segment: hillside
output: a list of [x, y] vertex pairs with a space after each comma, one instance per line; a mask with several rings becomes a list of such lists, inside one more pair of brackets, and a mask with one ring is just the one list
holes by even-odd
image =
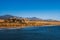
[[14, 27], [18, 27], [22, 28], [20, 27], [31, 26], [38, 26], [51, 25], [60, 25], [60, 21], [54, 20], [45, 20], [34, 17], [30, 18], [26, 18], [20, 17], [9, 15], [3, 15], [5, 16], [0, 16], [0, 28], [10, 28]]

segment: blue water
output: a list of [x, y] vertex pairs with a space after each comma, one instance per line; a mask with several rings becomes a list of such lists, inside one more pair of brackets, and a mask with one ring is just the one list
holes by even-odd
[[29, 27], [18, 29], [6, 29], [0, 30], [0, 40], [60, 40], [60, 26], [43, 26], [41, 27], [37, 26], [39, 27]]

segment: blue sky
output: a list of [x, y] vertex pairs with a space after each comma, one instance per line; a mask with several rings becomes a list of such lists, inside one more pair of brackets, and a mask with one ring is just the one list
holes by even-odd
[[36, 17], [44, 19], [53, 19], [60, 20], [60, 0], [0, 0], [0, 15], [4, 15], [8, 14], [17, 16], [28, 17]]

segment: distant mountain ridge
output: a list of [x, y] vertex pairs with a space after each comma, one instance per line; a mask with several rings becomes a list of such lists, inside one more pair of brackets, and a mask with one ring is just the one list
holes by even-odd
[[10, 15], [2, 15], [4, 16], [0, 16], [0, 19], [5, 19], [16, 18], [21, 18], [23, 17], [19, 17]]
[[0, 19], [6, 19], [13, 18], [15, 16], [9, 15], [2, 15], [4, 16], [0, 16]]
[[[4, 16], [0, 16], [0, 19], [7, 19], [14, 18], [19, 19], [24, 17], [19, 17], [11, 15], [2, 15]], [[47, 21], [58, 21], [56, 20], [50, 20], [52, 19], [48, 20], [44, 20], [36, 17], [33, 17], [29, 18], [25, 18], [31, 20], [36, 20]]]
[[[20, 17], [9, 15], [2, 15], [4, 16], [0, 16], [0, 19], [4, 19], [15, 18], [22, 18], [24, 17]], [[40, 20], [40, 19], [36, 17], [31, 17], [33, 18], [28, 18], [26, 19], [35, 20]]]

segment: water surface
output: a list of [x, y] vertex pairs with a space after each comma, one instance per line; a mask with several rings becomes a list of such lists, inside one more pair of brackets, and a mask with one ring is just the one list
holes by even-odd
[[18, 29], [4, 29], [0, 30], [0, 40], [60, 40], [60, 26], [41, 26], [43, 27], [39, 26], [37, 27], [29, 27]]

